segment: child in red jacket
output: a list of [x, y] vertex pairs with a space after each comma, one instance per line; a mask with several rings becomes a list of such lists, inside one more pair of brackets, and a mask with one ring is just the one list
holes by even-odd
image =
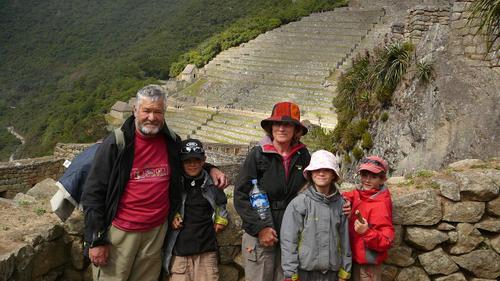
[[394, 236], [394, 228], [392, 222], [392, 208], [391, 195], [385, 184], [389, 167], [385, 160], [377, 156], [371, 156], [362, 159], [359, 166], [358, 171], [361, 177], [361, 186], [355, 190], [343, 193], [344, 197], [352, 203], [352, 211], [349, 221], [349, 230], [351, 246], [353, 257], [353, 266], [352, 275], [354, 281], [381, 281], [381, 264], [387, 257], [387, 251], [391, 247]]

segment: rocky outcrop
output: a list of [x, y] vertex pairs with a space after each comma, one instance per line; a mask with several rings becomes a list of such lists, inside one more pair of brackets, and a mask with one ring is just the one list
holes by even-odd
[[[479, 55], [465, 52], [475, 52], [485, 45], [484, 37], [476, 37], [462, 30], [467, 28], [462, 25], [467, 21], [464, 1], [456, 1], [451, 8], [452, 15], [450, 24], [445, 25], [438, 22], [428, 27], [416, 47], [417, 60], [431, 62], [435, 72], [435, 80], [427, 84], [412, 78], [416, 74], [410, 70], [407, 79], [395, 93], [392, 107], [387, 112], [389, 116], [387, 122], [378, 124], [372, 131], [374, 136], [374, 148], [368, 153], [383, 155], [388, 159], [397, 174], [402, 174], [418, 169], [439, 169], [452, 162], [467, 158], [477, 158], [484, 159], [495, 156], [500, 156], [500, 148], [497, 140], [500, 134], [500, 74], [498, 67], [489, 68], [490, 60], [481, 65]], [[431, 9], [433, 13], [443, 13], [438, 9]], [[462, 55], [457, 54], [457, 48], [462, 50]], [[429, 16], [425, 14], [418, 16]], [[459, 20], [460, 24], [454, 22]]]

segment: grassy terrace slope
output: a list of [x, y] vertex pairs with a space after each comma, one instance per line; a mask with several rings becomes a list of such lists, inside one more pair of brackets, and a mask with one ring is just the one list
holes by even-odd
[[245, 22], [271, 22], [280, 26], [282, 16], [289, 21], [337, 2], [325, 0], [276, 0], [187, 0], [183, 1], [165, 0], [155, 0], [140, 2], [131, 0], [73, 1], [60, 1], [6, 0], [0, 3], [0, 128], [12, 124], [26, 139], [27, 143], [22, 156], [35, 156], [49, 153], [56, 142], [83, 142], [97, 139], [105, 133], [103, 113], [117, 100], [126, 100], [139, 88], [145, 84], [168, 78], [170, 66], [181, 54], [203, 42], [211, 42], [209, 38], [224, 31], [231, 36], [226, 30], [239, 30], [233, 26], [238, 20], [253, 19]]

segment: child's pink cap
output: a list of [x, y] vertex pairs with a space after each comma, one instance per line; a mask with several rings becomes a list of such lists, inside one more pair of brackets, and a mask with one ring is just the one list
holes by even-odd
[[387, 174], [389, 167], [388, 163], [382, 158], [378, 156], [371, 156], [363, 158], [360, 162], [360, 166], [359, 164], [358, 172], [365, 170], [369, 171], [375, 174], [383, 173]]
[[306, 179], [309, 179], [308, 174], [309, 171], [313, 171], [321, 169], [328, 169], [333, 170], [339, 178], [339, 162], [336, 156], [330, 152], [325, 150], [319, 150], [314, 152], [311, 156], [310, 164], [304, 169], [303, 174]]

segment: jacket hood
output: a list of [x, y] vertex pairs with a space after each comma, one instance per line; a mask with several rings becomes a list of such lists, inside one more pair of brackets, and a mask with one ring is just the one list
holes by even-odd
[[341, 196], [338, 190], [338, 186], [335, 186], [336, 188], [333, 194], [327, 196], [317, 191], [316, 190], [312, 185], [309, 185], [305, 191], [303, 191], [305, 195], [309, 197], [313, 200], [320, 202], [323, 202], [327, 204], [334, 202], [341, 199]]
[[389, 198], [390, 198], [390, 194], [389, 190], [385, 184], [384, 184], [381, 189], [377, 189], [363, 190], [360, 188], [357, 189], [358, 192], [361, 200], [365, 201], [369, 200], [370, 201], [386, 201], [388, 197]]

